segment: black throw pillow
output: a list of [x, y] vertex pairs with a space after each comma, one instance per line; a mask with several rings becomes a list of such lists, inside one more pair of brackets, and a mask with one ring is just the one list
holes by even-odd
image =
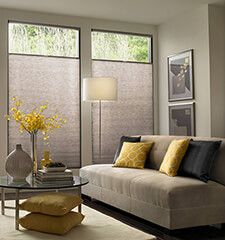
[[141, 138], [141, 136], [137, 137], [123, 136], [120, 138], [120, 142], [118, 146], [114, 157], [113, 164], [114, 164], [119, 156], [120, 153], [124, 142], [135, 142], [133, 143], [138, 142], [140, 142]]
[[201, 181], [206, 182], [209, 180], [210, 176], [210, 171], [217, 152], [220, 146], [222, 141], [195, 141], [191, 140], [189, 144], [189, 146], [180, 166], [179, 171], [179, 175], [194, 177], [201, 180]]

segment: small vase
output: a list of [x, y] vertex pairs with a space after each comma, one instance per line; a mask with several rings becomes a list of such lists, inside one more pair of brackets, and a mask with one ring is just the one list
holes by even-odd
[[22, 182], [26, 181], [26, 177], [31, 173], [32, 169], [32, 164], [31, 157], [24, 151], [23, 150], [21, 144], [17, 144], [16, 147], [16, 149], [9, 154], [7, 158], [5, 168], [7, 173], [12, 177], [14, 182]]
[[52, 163], [52, 160], [50, 158], [50, 151], [46, 150], [44, 152], [44, 157], [41, 161], [42, 168], [45, 169], [43, 168], [47, 166], [45, 165]]
[[32, 133], [30, 134], [31, 144], [31, 158], [33, 162], [33, 170], [32, 175], [35, 177], [37, 173], [38, 166], [37, 159], [37, 133]]

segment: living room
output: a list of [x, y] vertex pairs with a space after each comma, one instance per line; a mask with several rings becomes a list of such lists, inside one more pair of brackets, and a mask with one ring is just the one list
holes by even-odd
[[[83, 1], [73, 0], [47, 0], [42, 3], [32, 0], [0, 0], [0, 146], [1, 227], [2, 239], [71, 239], [76, 237], [85, 239], [225, 239], [225, 167], [224, 162], [225, 112], [225, 0], [129, 0], [117, 1], [89, 0]], [[58, 201], [63, 201], [64, 207], [59, 211]]]

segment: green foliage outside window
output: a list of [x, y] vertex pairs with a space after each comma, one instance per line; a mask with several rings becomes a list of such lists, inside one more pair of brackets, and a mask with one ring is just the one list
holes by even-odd
[[92, 31], [92, 58], [94, 59], [111, 60], [115, 60], [141, 62], [150, 62], [150, 37], [144, 36], [124, 34], [105, 32]]
[[78, 44], [78, 31], [73, 29], [47, 26], [26, 24], [16, 23], [9, 23], [9, 53], [29, 54], [40, 55], [52, 56], [73, 57], [79, 57]]
[[[17, 23], [9, 23], [9, 53], [27, 54], [51, 56], [74, 57], [79, 57], [79, 33], [77, 29], [54, 27], [48, 26]], [[92, 58], [95, 59], [112, 60], [140, 62], [149, 63], [151, 58], [150, 54], [151, 54], [150, 50], [151, 38], [147, 36], [143, 36], [126, 34], [92, 31]]]

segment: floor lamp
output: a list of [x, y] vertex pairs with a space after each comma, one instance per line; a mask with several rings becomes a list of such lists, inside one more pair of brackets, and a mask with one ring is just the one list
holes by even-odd
[[102, 118], [101, 120], [102, 114], [102, 101], [116, 101], [117, 99], [117, 80], [113, 78], [105, 77], [98, 77], [94, 78], [84, 78], [83, 85], [83, 100], [86, 101], [95, 101], [99, 102], [99, 158], [101, 161], [101, 134], [102, 136], [101, 129], [101, 124]]

